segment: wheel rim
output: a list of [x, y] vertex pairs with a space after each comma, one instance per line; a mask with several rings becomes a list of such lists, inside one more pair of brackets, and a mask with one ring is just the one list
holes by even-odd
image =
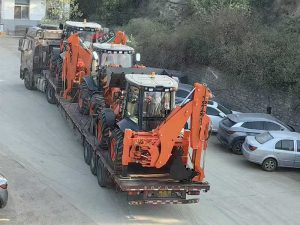
[[116, 142], [115, 138], [112, 138], [110, 146], [110, 154], [112, 161], [115, 161], [116, 156], [115, 151]]
[[275, 160], [269, 160], [265, 162], [265, 167], [267, 170], [271, 170], [275, 169], [276, 165], [277, 164], [273, 161]]
[[233, 148], [233, 151], [237, 153], [241, 152], [242, 144], [242, 142], [239, 142], [235, 144]]

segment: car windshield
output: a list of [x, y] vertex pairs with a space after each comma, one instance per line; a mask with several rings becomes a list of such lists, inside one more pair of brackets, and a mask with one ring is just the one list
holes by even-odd
[[228, 114], [232, 114], [232, 111], [230, 110], [218, 103], [217, 108], [225, 114], [228, 115]]
[[259, 134], [255, 136], [256, 141], [260, 143], [261, 144], [263, 144], [267, 142], [272, 139], [273, 139], [273, 136], [268, 132], [264, 132], [266, 133]]
[[127, 68], [132, 67], [132, 54], [125, 53], [123, 54], [104, 53], [103, 54], [102, 52], [101, 59], [101, 66], [116, 65], [120, 66], [124, 68]]

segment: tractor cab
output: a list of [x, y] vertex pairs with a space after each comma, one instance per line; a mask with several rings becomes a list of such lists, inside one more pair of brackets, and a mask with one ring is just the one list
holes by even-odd
[[134, 130], [150, 131], [156, 128], [169, 114], [175, 106], [175, 93], [178, 87], [178, 82], [168, 76], [164, 75], [157, 75], [153, 74], [149, 75], [141, 74], [126, 74], [125, 77], [127, 84], [126, 90], [127, 94], [125, 104], [125, 108], [123, 117], [125, 120], [129, 120], [129, 123], [134, 123], [136, 128]]
[[100, 24], [91, 22], [80, 22], [70, 21], [66, 21], [65, 25], [64, 26], [64, 31], [65, 38], [67, 38], [71, 36], [72, 34], [77, 33], [82, 41], [84, 43], [89, 47], [90, 47], [97, 37], [101, 35], [99, 34], [104, 31], [103, 30]]
[[133, 61], [134, 49], [126, 45], [119, 44], [105, 43], [94, 43], [93, 46], [94, 51], [96, 51], [99, 57], [99, 66], [102, 67], [108, 66], [112, 67], [116, 67], [129, 68], [133, 66]]

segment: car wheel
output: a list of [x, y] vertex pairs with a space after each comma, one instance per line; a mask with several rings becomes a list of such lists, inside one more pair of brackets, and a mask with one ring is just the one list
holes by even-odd
[[96, 175], [97, 171], [97, 161], [98, 157], [95, 151], [94, 153], [93, 150], [91, 154], [90, 167], [91, 173], [94, 175]]
[[264, 170], [269, 172], [274, 171], [277, 169], [277, 160], [273, 158], [268, 158], [264, 160], [262, 164], [262, 167]]
[[231, 149], [234, 154], [242, 155], [242, 146], [244, 142], [244, 140], [238, 140], [234, 142]]

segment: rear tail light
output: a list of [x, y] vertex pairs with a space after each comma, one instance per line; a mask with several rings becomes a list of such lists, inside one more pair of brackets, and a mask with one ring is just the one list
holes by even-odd
[[254, 151], [258, 148], [257, 147], [250, 145], [248, 146], [249, 150]]
[[5, 189], [7, 189], [8, 184], [6, 182], [5, 184], [1, 184], [0, 187], [0, 188]]

